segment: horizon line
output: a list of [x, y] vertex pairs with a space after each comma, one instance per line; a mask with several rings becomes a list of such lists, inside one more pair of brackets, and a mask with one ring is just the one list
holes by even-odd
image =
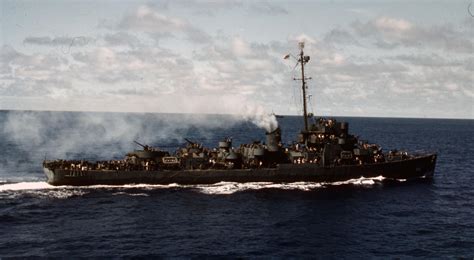
[[[0, 109], [0, 112], [9, 111], [35, 112], [65, 112], [88, 113], [124, 113], [147, 114], [152, 114], [189, 115], [217, 115], [226, 116], [224, 115], [236, 116], [243, 115], [238, 113], [233, 114], [217, 113], [197, 113], [189, 112], [191, 113], [168, 112], [149, 112], [145, 111], [141, 112], [133, 111], [98, 111], [92, 110], [88, 111], [74, 110], [43, 110], [21, 109]], [[355, 115], [314, 115], [314, 117], [335, 117], [358, 118], [382, 118], [405, 119], [432, 119], [455, 120], [474, 120], [474, 118], [459, 118], [451, 117], [453, 118], [443, 117], [422, 117], [400, 116], [373, 116], [369, 115], [365, 116]], [[301, 116], [303, 115], [291, 114], [274, 114], [277, 116], [286, 116], [290, 117]], [[271, 113], [267, 113], [270, 115]]]

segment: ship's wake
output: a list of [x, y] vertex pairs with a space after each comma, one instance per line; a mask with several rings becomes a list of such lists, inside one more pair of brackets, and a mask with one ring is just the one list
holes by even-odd
[[334, 186], [347, 185], [365, 187], [369, 187], [381, 183], [385, 178], [382, 176], [371, 178], [365, 178], [353, 179], [345, 181], [329, 183], [304, 182], [284, 183], [258, 182], [243, 183], [227, 182], [205, 185], [186, 185], [172, 184], [166, 185], [144, 184], [114, 185], [71, 186], [53, 186], [45, 182], [29, 182], [7, 183], [0, 183], [0, 198], [10, 198], [18, 196], [37, 196], [42, 197], [65, 198], [76, 196], [81, 196], [95, 190], [110, 190], [114, 191], [113, 195], [145, 196], [149, 196], [150, 191], [162, 189], [180, 189], [196, 191], [205, 194], [217, 195], [232, 194], [238, 192], [267, 189], [293, 190], [302, 191], [311, 191]]
[[325, 188], [333, 186], [348, 185], [365, 186], [372, 186], [378, 183], [381, 183], [385, 179], [382, 175], [374, 178], [365, 178], [353, 179], [345, 181], [328, 183], [323, 182], [319, 183], [315, 182], [304, 182], [282, 183], [261, 182], [241, 183], [237, 183], [223, 182], [215, 184], [209, 185], [196, 185], [195, 187], [201, 192], [207, 194], [232, 194], [238, 192], [250, 190], [272, 189], [291, 190], [308, 191], [312, 191], [318, 189]]

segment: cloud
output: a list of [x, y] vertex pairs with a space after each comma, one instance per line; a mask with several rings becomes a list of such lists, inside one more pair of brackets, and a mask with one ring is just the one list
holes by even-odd
[[411, 30], [413, 27], [412, 23], [402, 19], [398, 19], [387, 17], [380, 17], [374, 21], [374, 26], [378, 29], [382, 31], [390, 32], [395, 33], [402, 33]]
[[[268, 45], [249, 42], [240, 37], [233, 37], [228, 39], [224, 39], [215, 43], [214, 45], [206, 47], [194, 56], [196, 68], [196, 74], [200, 79], [200, 85], [203, 92], [208, 93], [219, 91], [223, 91], [234, 95], [246, 97], [249, 102], [257, 100], [270, 106], [279, 106], [274, 102], [280, 97], [286, 95], [282, 92], [283, 88], [283, 77], [286, 67], [282, 62], [282, 58], [280, 53], [275, 53]], [[270, 95], [265, 93], [273, 93]]]
[[380, 33], [394, 36], [396, 35], [401, 36], [405, 33], [409, 32], [414, 28], [413, 24], [405, 20], [388, 17], [381, 17], [364, 23], [357, 21], [352, 23], [352, 27], [356, 33], [360, 36], [366, 37], [372, 35], [376, 35]]
[[[472, 75], [473, 59], [472, 52], [466, 56], [469, 45], [446, 43], [448, 38], [458, 39], [465, 37], [463, 28], [454, 30], [451, 26], [441, 25], [422, 27], [401, 19], [385, 18], [362, 23], [358, 22], [352, 23], [350, 27], [344, 27], [328, 31], [320, 40], [311, 35], [303, 38], [310, 40], [305, 52], [311, 56], [310, 64], [306, 69], [307, 75], [311, 75], [313, 80], [309, 81], [309, 94], [313, 94], [312, 100], [316, 105], [316, 113], [327, 114], [353, 115], [404, 116], [416, 115], [423, 116], [427, 114], [437, 117], [449, 117], [454, 114], [458, 117], [472, 118]], [[431, 41], [426, 44], [413, 44], [417, 40]], [[381, 43], [391, 45], [390, 50]], [[434, 40], [435, 32], [439, 33]]]
[[259, 1], [252, 3], [249, 8], [250, 10], [259, 14], [276, 15], [285, 15], [290, 14], [288, 10], [280, 6], [279, 6], [272, 2], [266, 1]]
[[[46, 54], [38, 53], [27, 55], [19, 52], [10, 47], [5, 47], [1, 54], [2, 60], [0, 64], [5, 73], [1, 75], [0, 82], [5, 82], [0, 88], [3, 97], [0, 101], [5, 108], [14, 103], [12, 97], [38, 107], [55, 110], [67, 107], [77, 110], [120, 111], [142, 111], [216, 113], [240, 113], [244, 105], [255, 104], [254, 96], [262, 96], [264, 91], [274, 91], [276, 86], [281, 85], [281, 73], [275, 74], [275, 61], [280, 58], [269, 55], [267, 46], [249, 42], [237, 37], [224, 40], [213, 47], [200, 49], [198, 56], [187, 57], [170, 50], [138, 43], [139, 48], [125, 48], [121, 45], [110, 44], [107, 40], [97, 41], [104, 45], [72, 51], [66, 58], [62, 53], [50, 52]], [[128, 39], [130, 35], [118, 34]]]
[[461, 67], [470, 62], [463, 59], [459, 60], [455, 59], [447, 59], [443, 57], [436, 53], [432, 53], [426, 54], [421, 53], [417, 54], [408, 55], [406, 54], [398, 55], [388, 58], [394, 61], [403, 62], [416, 66], [431, 67], [448, 67], [452, 68], [457, 67]]
[[313, 45], [318, 41], [313, 37], [304, 33], [301, 33], [301, 34], [291, 37], [290, 36], [290, 41], [297, 43], [301, 42], [305, 42], [306, 44]]
[[136, 48], [137, 47], [141, 44], [139, 39], [135, 35], [124, 32], [117, 32], [113, 33], [108, 33], [104, 35], [104, 40], [107, 46], [128, 46], [132, 48]]
[[83, 36], [69, 37], [56, 37], [52, 38], [48, 36], [35, 37], [31, 36], [33, 37], [26, 37], [23, 41], [23, 43], [28, 44], [38, 45], [49, 46], [84, 46], [94, 41], [94, 39], [90, 37]]
[[47, 54], [39, 54], [29, 55], [18, 52], [10, 46], [6, 45], [0, 49], [0, 72], [0, 95], [11, 96], [34, 96], [49, 95], [51, 87], [57, 86], [62, 87], [67, 87], [68, 83], [63, 73], [66, 69], [69, 62], [66, 58], [59, 56], [55, 56]]
[[334, 29], [333, 29], [326, 33], [324, 37], [324, 41], [328, 44], [333, 45], [352, 46], [350, 45], [360, 46], [360, 44], [355, 38], [352, 33], [346, 30], [338, 28]]
[[186, 1], [170, 1], [168, 6], [173, 6], [177, 9], [183, 10], [188, 10], [194, 15], [215, 16], [217, 12], [227, 12], [237, 8], [244, 8], [244, 1], [240, 0], [213, 1], [201, 0], [188, 0]]
[[185, 19], [167, 16], [154, 9], [152, 6], [146, 5], [142, 5], [133, 12], [127, 15], [120, 21], [116, 27], [116, 29], [136, 32], [142, 32], [147, 33], [156, 39], [177, 37], [182, 35], [187, 40], [197, 43], [206, 43], [210, 41], [210, 36], [205, 32], [197, 28], [191, 24]]
[[[29, 49], [31, 54], [5, 45], [0, 52], [0, 108], [52, 109], [149, 112], [240, 113], [246, 110], [244, 105], [263, 106], [278, 113], [300, 113], [300, 84], [291, 79], [300, 77], [299, 67], [295, 67], [295, 62], [281, 59], [289, 52], [299, 53], [297, 42], [305, 40], [305, 54], [311, 56], [305, 75], [313, 77], [308, 83], [313, 108], [317, 114], [401, 116], [419, 115], [427, 110], [432, 115], [472, 117], [472, 112], [461, 107], [472, 107], [472, 77], [473, 61], [472, 52], [467, 53], [473, 40], [463, 34], [470, 28], [441, 24], [425, 26], [400, 18], [383, 16], [376, 19], [354, 22], [319, 34], [303, 31], [267, 42], [256, 42], [243, 35], [229, 35], [225, 33], [210, 35], [186, 18], [165, 14], [167, 10], [158, 6], [144, 5], [132, 10], [117, 21], [100, 29], [106, 29], [94, 36], [94, 44], [81, 45], [67, 53], [47, 51], [45, 47], [67, 46], [73, 38], [41, 36], [26, 37], [24, 43], [42, 47]], [[218, 2], [193, 1], [196, 6], [221, 6], [216, 9], [225, 13], [225, 6]], [[248, 8], [255, 3], [235, 1], [231, 8]], [[166, 5], [170, 10], [184, 4], [178, 1]], [[255, 2], [264, 6], [268, 2]], [[275, 9], [275, 14], [285, 14]], [[182, 13], [189, 13], [191, 7]]]
[[439, 49], [446, 51], [464, 53], [472, 53], [474, 44], [473, 40], [465, 30], [458, 29], [451, 25], [436, 25], [429, 27], [419, 26], [405, 20], [387, 17], [380, 17], [365, 23], [358, 21], [354, 22], [351, 27], [358, 36], [364, 38], [372, 40], [377, 47], [392, 49], [399, 46], [408, 47], [419, 47]]
[[[219, 1], [197, 0], [189, 0], [185, 1], [170, 1], [166, 2], [166, 8], [183, 10], [189, 12], [193, 15], [201, 15], [214, 17], [219, 14], [226, 14], [236, 10], [241, 10], [245, 11], [247, 15], [285, 15], [290, 14], [288, 10], [275, 2], [263, 0], [257, 1], [233, 0]], [[160, 7], [160, 10], [166, 9]]]

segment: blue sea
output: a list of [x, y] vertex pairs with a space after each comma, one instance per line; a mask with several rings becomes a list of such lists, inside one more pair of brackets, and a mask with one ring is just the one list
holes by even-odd
[[[434, 178], [411, 181], [384, 182], [377, 179], [360, 179], [337, 184], [311, 183], [274, 184], [270, 183], [223, 183], [193, 186], [140, 184], [119, 186], [55, 187], [48, 185], [42, 170], [42, 160], [56, 158], [95, 160], [122, 159], [127, 152], [138, 148], [133, 140], [172, 151], [185, 143], [184, 137], [213, 147], [225, 137], [233, 137], [234, 146], [258, 140], [264, 140], [264, 130], [257, 127], [246, 117], [214, 115], [5, 111], [0, 112], [0, 257], [95, 257], [162, 257], [199, 258], [203, 257], [286, 258], [474, 258], [474, 141], [474, 120], [377, 118], [336, 118], [349, 122], [351, 132], [370, 142], [380, 144], [385, 150], [434, 151], [439, 154]], [[303, 124], [301, 117], [286, 116], [278, 119], [283, 133], [283, 141], [290, 144]]]

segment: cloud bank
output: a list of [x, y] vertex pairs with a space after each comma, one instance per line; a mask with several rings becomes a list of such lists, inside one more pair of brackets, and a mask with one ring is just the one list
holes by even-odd
[[115, 20], [100, 25], [96, 34], [85, 36], [32, 35], [24, 38], [23, 45], [32, 46], [34, 51], [26, 51], [14, 46], [4, 45], [0, 51], [0, 109], [160, 112], [199, 113], [225, 113], [242, 114], [246, 106], [264, 106], [265, 110], [285, 114], [299, 114], [301, 101], [298, 83], [290, 80], [300, 72], [293, 69], [295, 63], [281, 59], [288, 52], [296, 53], [297, 40], [305, 39], [306, 53], [312, 57], [307, 67], [307, 74], [313, 77], [309, 84], [311, 110], [316, 114], [328, 115], [371, 116], [452, 117], [473, 118], [473, 30], [472, 23], [422, 25], [406, 19], [384, 15], [364, 20], [355, 20], [335, 28], [328, 28], [324, 34], [318, 35], [302, 32], [268, 42], [251, 40], [242, 35], [228, 35], [221, 31], [212, 32], [193, 24], [193, 18], [167, 14], [169, 8], [189, 8], [199, 16], [211, 16], [234, 9], [252, 10], [268, 16], [288, 16], [292, 13], [281, 5], [265, 2], [255, 3], [232, 1], [227, 9], [216, 3], [192, 1], [188, 7], [179, 2], [168, 2], [161, 5], [142, 5], [128, 11]]

